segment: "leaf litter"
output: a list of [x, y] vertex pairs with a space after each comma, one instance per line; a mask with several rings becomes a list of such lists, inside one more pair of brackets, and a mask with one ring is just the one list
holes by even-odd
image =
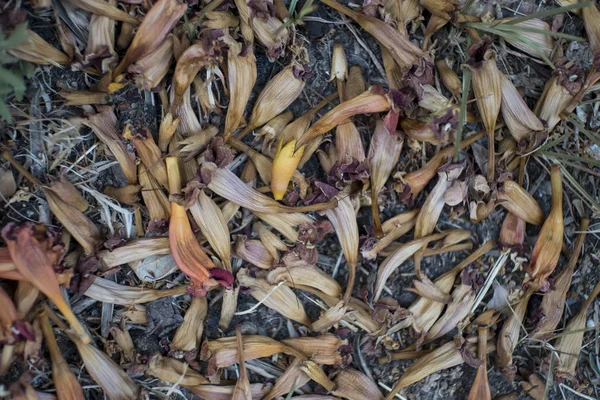
[[426, 0], [343, 2], [328, 0], [286, 3], [282, 0], [191, 1], [37, 0], [0, 3], [0, 124], [2, 227], [0, 254], [0, 397], [19, 399], [148, 398], [285, 399], [501, 398], [599, 398], [598, 351], [600, 274], [597, 269], [598, 193], [598, 104], [595, 100], [600, 71], [600, 14], [595, 3], [562, 1], [552, 5]]

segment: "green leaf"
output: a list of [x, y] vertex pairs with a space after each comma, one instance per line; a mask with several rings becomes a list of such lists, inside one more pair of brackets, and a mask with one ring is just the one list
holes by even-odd
[[13, 122], [11, 114], [5, 103], [6, 99], [4, 97], [0, 98], [0, 117], [10, 124]]
[[29, 35], [27, 31], [27, 22], [20, 24], [13, 30], [8, 38], [0, 41], [0, 50], [10, 49], [16, 47], [27, 40]]
[[21, 100], [26, 88], [23, 78], [16, 73], [10, 70], [5, 69], [0, 66], [0, 84], [4, 83], [5, 85], [10, 86], [14, 89], [15, 95], [19, 101]]

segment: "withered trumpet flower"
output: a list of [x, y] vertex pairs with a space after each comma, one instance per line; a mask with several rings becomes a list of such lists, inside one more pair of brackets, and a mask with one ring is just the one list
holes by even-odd
[[54, 270], [53, 266], [46, 252], [42, 247], [41, 243], [36, 239], [34, 226], [28, 223], [18, 226], [13, 223], [10, 223], [2, 229], [2, 236], [8, 247], [12, 259], [18, 271], [30, 282], [34, 285], [53, 302], [67, 320], [79, 338], [84, 343], [89, 343], [91, 340], [86, 331], [74, 314], [69, 305], [62, 295]]
[[528, 270], [537, 287], [546, 288], [548, 284], [547, 279], [555, 269], [559, 259], [563, 241], [564, 225], [562, 202], [563, 202], [563, 192], [561, 174], [559, 165], [554, 164], [551, 168], [552, 206], [550, 213], [544, 223], [540, 232], [532, 253], [531, 260]]
[[496, 65], [495, 54], [490, 48], [491, 44], [490, 40], [484, 40], [474, 44], [469, 48], [468, 53], [470, 57], [468, 65], [472, 72], [472, 78], [473, 88], [476, 99], [476, 103], [488, 134], [488, 158], [487, 177], [490, 182], [494, 181], [495, 171], [495, 129], [498, 116], [500, 112], [502, 91], [501, 89], [502, 83], [502, 74]]
[[[228, 288], [232, 287], [233, 279], [230, 272], [218, 269], [204, 251], [194, 236], [185, 208], [176, 202], [171, 202], [171, 216], [169, 224], [169, 241], [172, 254], [177, 265], [192, 281], [191, 289], [194, 294], [204, 296], [207, 291], [221, 283]], [[181, 180], [177, 158], [167, 157], [166, 161], [169, 180], [169, 190], [172, 195], [180, 194], [181, 188]]]

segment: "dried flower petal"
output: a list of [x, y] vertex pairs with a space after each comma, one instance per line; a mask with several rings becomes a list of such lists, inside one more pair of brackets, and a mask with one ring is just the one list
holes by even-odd
[[563, 241], [564, 225], [562, 205], [563, 195], [561, 174], [559, 165], [551, 165], [552, 206], [551, 211], [543, 225], [533, 250], [528, 270], [537, 287], [546, 287], [547, 283], [547, 279], [552, 273], [556, 267], [559, 259]]
[[2, 236], [8, 247], [12, 259], [17, 269], [25, 278], [39, 289], [44, 294], [51, 299], [67, 320], [76, 333], [83, 342], [87, 343], [91, 340], [87, 333], [74, 314], [62, 295], [52, 264], [41, 244], [34, 236], [34, 227], [30, 224], [25, 224], [20, 226], [10, 223], [3, 228], [2, 232]]
[[554, 288], [544, 294], [538, 311], [542, 313], [542, 316], [531, 336], [531, 340], [535, 341], [539, 341], [547, 339], [551, 336], [561, 321], [565, 305], [567, 293], [570, 287], [574, 271], [585, 240], [585, 236], [590, 222], [588, 218], [583, 218], [580, 223], [578, 236], [568, 264], [553, 281]]
[[91, 128], [99, 139], [108, 147], [118, 162], [129, 183], [132, 184], [137, 184], [137, 174], [136, 159], [133, 153], [128, 151], [127, 146], [121, 140], [116, 129], [117, 119], [112, 107], [104, 109], [99, 113], [92, 115], [83, 123]]
[[186, 11], [187, 7], [187, 3], [180, 3], [179, 0], [158, 0], [150, 9], [146, 14], [134, 38], [121, 62], [113, 72], [113, 77], [116, 77], [123, 73], [129, 66], [137, 61], [144, 56], [152, 52], [164, 42], [166, 37]]

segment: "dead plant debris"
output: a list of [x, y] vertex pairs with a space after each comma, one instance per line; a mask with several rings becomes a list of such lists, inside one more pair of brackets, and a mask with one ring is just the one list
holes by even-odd
[[559, 5], [526, 1], [365, 0], [362, 4], [332, 0], [201, 0], [33, 0], [0, 2], [0, 188], [2, 239], [0, 246], [0, 398], [36, 400], [188, 398], [249, 400], [254, 399], [533, 399], [600, 398], [600, 280], [598, 238], [600, 151], [598, 86], [600, 78], [600, 12], [595, 2], [558, 1]]

